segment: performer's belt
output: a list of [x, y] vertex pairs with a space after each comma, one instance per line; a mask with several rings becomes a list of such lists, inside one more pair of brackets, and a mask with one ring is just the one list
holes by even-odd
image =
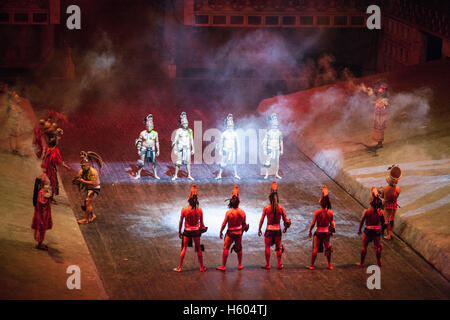
[[398, 207], [397, 203], [395, 202], [388, 202], [384, 204], [384, 209], [396, 210]]
[[324, 233], [328, 233], [329, 232], [329, 228], [328, 226], [326, 227], [317, 227], [316, 232]]
[[240, 226], [236, 227], [228, 228], [228, 231], [237, 231], [242, 229], [242, 226]]
[[281, 228], [279, 224], [275, 224], [273, 225], [269, 225], [267, 226], [267, 230], [281, 230]]
[[196, 231], [200, 229], [198, 226], [191, 227], [185, 226], [185, 229], [183, 230], [188, 231]]
[[367, 226], [366, 224], [366, 229], [374, 230], [378, 230], [381, 229], [381, 226], [377, 225], [378, 226]]

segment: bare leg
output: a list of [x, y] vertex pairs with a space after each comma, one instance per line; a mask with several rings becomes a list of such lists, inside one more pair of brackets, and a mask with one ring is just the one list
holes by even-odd
[[160, 178], [157, 174], [157, 170], [156, 165], [157, 164], [153, 163], [153, 173], [155, 178], [159, 180]]
[[135, 177], [133, 178], [138, 179], [142, 178], [141, 177], [141, 172], [143, 168], [144, 167], [140, 167], [137, 172]]
[[240, 178], [238, 174], [237, 173], [237, 165], [234, 165], [234, 177], [239, 180], [240, 180]]
[[224, 247], [222, 259], [222, 266], [217, 267], [216, 269], [222, 271], [226, 271], [226, 266], [227, 260], [229, 253], [229, 249], [232, 243], [232, 241], [227, 234], [225, 237], [224, 243]]
[[314, 270], [314, 265], [317, 255], [318, 251], [318, 247], [319, 243], [317, 236], [314, 236], [313, 241], [313, 250], [311, 259], [311, 263], [310, 266], [305, 267], [309, 269], [311, 270]]
[[223, 170], [221, 166], [218, 174], [215, 179], [218, 180], [222, 179], [222, 176]]
[[376, 253], [377, 263], [377, 264], [380, 268], [382, 266], [381, 255], [382, 246], [381, 245], [380, 238], [378, 235], [374, 240], [374, 245]]
[[277, 264], [277, 268], [280, 270], [284, 268], [283, 264], [282, 263], [282, 255], [281, 240], [281, 236], [277, 236], [275, 242], [276, 242], [276, 246]]
[[188, 174], [188, 179], [192, 180], [193, 182], [194, 180], [194, 179], [191, 175], [191, 169], [190, 164], [189, 162], [186, 166]]
[[364, 263], [367, 252], [368, 240], [367, 236], [363, 232], [362, 241], [362, 245], [361, 255], [360, 266], [363, 267], [364, 267]]
[[275, 174], [276, 178], [281, 179], [283, 178], [279, 175], [279, 159], [277, 159], [276, 164], [276, 172]]
[[189, 238], [187, 237], [183, 237], [183, 247], [180, 254], [180, 259], [179, 266], [173, 269], [173, 270], [177, 272], [181, 272], [182, 270], [182, 266], [186, 251], [187, 244], [189, 240]]
[[265, 175], [264, 179], [268, 179], [268, 167], [265, 167]]
[[195, 245], [195, 249], [197, 253], [198, 260], [200, 265], [200, 271], [202, 272], [206, 271], [206, 267], [203, 265], [203, 261], [201, 248], [200, 243], [200, 237], [195, 237], [194, 240]]
[[331, 261], [331, 248], [329, 242], [329, 237], [324, 239], [324, 245], [326, 249], [326, 255], [328, 263], [328, 269], [332, 270], [333, 268]]
[[270, 254], [271, 256], [270, 250], [271, 238], [269, 237], [265, 237], [264, 242], [265, 240], [265, 253], [266, 265], [261, 267], [261, 268], [269, 270], [270, 268]]
[[173, 181], [177, 179], [179, 170], [179, 165], [176, 165], [175, 168], [175, 173], [173, 177], [172, 178]]

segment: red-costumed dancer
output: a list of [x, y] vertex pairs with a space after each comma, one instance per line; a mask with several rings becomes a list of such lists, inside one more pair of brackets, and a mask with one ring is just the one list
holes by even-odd
[[284, 248], [281, 243], [282, 235], [280, 223], [282, 217], [284, 224], [284, 228], [283, 232], [285, 233], [292, 223], [287, 217], [284, 208], [279, 203], [278, 190], [276, 182], [273, 180], [269, 196], [270, 204], [264, 207], [262, 216], [259, 225], [258, 236], [262, 235], [261, 229], [265, 218], [267, 215], [267, 227], [264, 236], [266, 265], [261, 267], [264, 269], [270, 270], [270, 247], [274, 245], [276, 246], [275, 252], [276, 250], [278, 264], [277, 267], [280, 271], [284, 267], [281, 261], [282, 255]]
[[47, 246], [43, 244], [44, 239], [46, 231], [52, 228], [53, 224], [51, 212], [51, 197], [50, 186], [46, 183], [38, 193], [37, 199], [34, 211], [31, 228], [35, 231], [34, 235], [34, 239], [38, 242], [36, 249], [44, 250], [48, 250]]
[[[207, 270], [203, 263], [202, 248], [200, 241], [201, 234], [207, 231], [207, 227], [205, 227], [203, 220], [203, 214], [202, 210], [199, 206], [197, 186], [193, 185], [191, 188], [190, 194], [188, 198], [189, 206], [182, 209], [179, 224], [179, 236], [182, 241], [182, 249], [180, 255], [180, 262], [178, 267], [174, 268], [174, 271], [178, 272], [182, 272], [182, 266], [186, 251], [187, 246], [192, 246], [192, 239], [194, 242], [195, 248], [200, 266], [200, 271], [203, 272]], [[185, 221], [184, 232], [181, 232], [183, 221]]]
[[238, 258], [238, 270], [243, 270], [242, 261], [242, 235], [244, 231], [248, 231], [249, 226], [246, 222], [246, 216], [245, 212], [241, 209], [239, 207], [240, 200], [239, 195], [239, 190], [238, 186], [235, 186], [232, 193], [232, 197], [229, 201], [228, 207], [231, 209], [226, 212], [225, 218], [222, 224], [220, 232], [220, 239], [224, 238], [223, 237], [223, 231], [226, 225], [228, 224], [227, 232], [224, 240], [223, 261], [222, 265], [216, 268], [217, 270], [226, 271], [226, 264], [229, 253], [230, 248], [233, 243], [234, 244], [230, 251], [236, 251]]
[[58, 166], [63, 165], [61, 166], [65, 167], [69, 172], [71, 169], [62, 159], [60, 151], [56, 145], [56, 140], [52, 140], [50, 143], [43, 156], [42, 167], [49, 179], [51, 184], [52, 196], [51, 194], [52, 201], [55, 201], [54, 197], [59, 194], [58, 170]]
[[314, 214], [312, 223], [309, 230], [309, 238], [313, 237], [312, 236], [312, 230], [316, 224], [318, 225], [314, 234], [313, 243], [313, 249], [311, 261], [311, 265], [306, 267], [311, 270], [314, 270], [314, 265], [318, 252], [323, 252], [324, 247], [325, 245], [325, 254], [327, 258], [328, 264], [328, 269], [332, 270], [333, 268], [331, 261], [332, 246], [330, 244], [330, 239], [331, 235], [335, 232], [335, 224], [333, 212], [331, 210], [331, 204], [329, 198], [328, 189], [325, 185], [322, 190], [322, 195], [319, 201], [321, 209], [315, 211]]
[[385, 220], [383, 211], [381, 209], [382, 205], [382, 201], [380, 198], [376, 187], [372, 187], [371, 192], [371, 200], [370, 202], [371, 208], [365, 210], [362, 216], [359, 227], [358, 231], [358, 235], [361, 235], [361, 228], [365, 222], [365, 227], [362, 239], [362, 247], [360, 265], [362, 267], [364, 267], [364, 263], [367, 252], [367, 247], [370, 242], [374, 241], [374, 246], [376, 253], [377, 263], [380, 268], [382, 264], [381, 259], [381, 253], [382, 249], [381, 238], [382, 233], [385, 227]]

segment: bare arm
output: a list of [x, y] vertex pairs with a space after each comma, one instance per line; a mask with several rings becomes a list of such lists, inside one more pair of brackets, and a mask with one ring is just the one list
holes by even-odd
[[361, 233], [361, 230], [363, 226], [364, 222], [366, 218], [366, 215], [365, 210], [361, 218], [358, 231], [358, 235], [362, 234]]
[[200, 227], [203, 228], [205, 227], [203, 219], [203, 211], [201, 211], [200, 218]]
[[224, 238], [223, 237], [223, 231], [228, 221], [228, 213], [227, 213], [221, 227], [220, 232], [220, 239]]
[[283, 143], [283, 137], [284, 136], [280, 135], [280, 154], [283, 155], [284, 144]]
[[261, 231], [262, 225], [263, 225], [266, 214], [266, 210], [263, 209], [263, 211], [261, 219], [259, 224], [258, 235], [259, 236], [261, 236], [262, 232]]
[[317, 213], [315, 212], [314, 214], [312, 223], [309, 230], [309, 237], [313, 236], [312, 235], [312, 231], [316, 222], [317, 217]]
[[158, 133], [156, 132], [155, 146], [156, 146], [157, 151], [156, 156], [159, 156], [160, 152], [159, 141]]
[[[193, 134], [188, 135], [190, 136], [190, 140], [191, 148], [192, 155], [194, 155], [195, 151], [194, 145]], [[192, 131], [191, 132], [192, 134]]]
[[184, 218], [183, 210], [182, 209], [179, 223], [179, 236], [181, 239], [182, 235], [181, 230], [182, 230], [182, 226]]

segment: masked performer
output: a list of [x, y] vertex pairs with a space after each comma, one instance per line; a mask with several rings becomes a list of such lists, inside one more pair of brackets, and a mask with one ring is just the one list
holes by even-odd
[[395, 217], [398, 206], [397, 201], [401, 191], [399, 186], [397, 184], [402, 175], [401, 169], [398, 166], [394, 165], [389, 168], [389, 173], [386, 179], [388, 185], [378, 189], [380, 196], [383, 200], [383, 204], [385, 220], [387, 225], [386, 230], [387, 235], [383, 237], [389, 241], [393, 236], [393, 232]]
[[361, 235], [361, 229], [364, 223], [366, 224], [364, 231], [362, 241], [362, 247], [360, 265], [362, 267], [364, 267], [364, 263], [367, 252], [367, 246], [373, 240], [376, 253], [377, 263], [381, 268], [381, 258], [382, 246], [380, 238], [383, 231], [385, 227], [385, 221], [383, 213], [381, 209], [382, 205], [382, 201], [379, 196], [376, 187], [372, 187], [371, 192], [371, 200], [370, 202], [371, 208], [365, 210], [362, 216], [359, 227], [358, 231], [358, 235]]
[[240, 200], [239, 195], [239, 190], [238, 186], [235, 186], [232, 193], [232, 197], [229, 201], [228, 207], [231, 209], [226, 212], [225, 218], [222, 224], [220, 232], [220, 239], [224, 238], [223, 237], [223, 230], [228, 223], [228, 227], [224, 242], [223, 259], [222, 266], [217, 267], [216, 270], [226, 271], [226, 264], [229, 253], [230, 248], [233, 243], [234, 244], [230, 251], [236, 251], [238, 258], [238, 270], [243, 270], [242, 261], [242, 235], [244, 231], [248, 231], [249, 226], [246, 222], [246, 216], [245, 212], [241, 209], [239, 207]]
[[262, 216], [259, 225], [258, 236], [261, 236], [261, 229], [265, 218], [267, 215], [267, 227], [264, 235], [265, 239], [265, 251], [266, 265], [261, 268], [270, 270], [270, 247], [274, 245], [277, 246], [275, 250], [277, 255], [278, 267], [279, 270], [283, 269], [283, 265], [281, 262], [282, 255], [284, 248], [281, 242], [282, 236], [280, 222], [282, 217], [284, 224], [284, 228], [283, 232], [285, 233], [292, 223], [287, 217], [284, 208], [279, 203], [277, 183], [273, 180], [269, 196], [270, 204], [264, 207]]
[[[41, 180], [42, 182], [42, 186], [37, 195], [32, 223], [31, 227], [34, 231], [34, 238], [38, 243], [36, 249], [44, 250], [48, 250], [47, 246], [43, 244], [44, 239], [46, 231], [52, 228], [53, 224], [51, 212], [51, 191], [50, 184], [45, 182]], [[42, 175], [45, 176], [45, 174]]]
[[145, 162], [152, 163], [153, 173], [155, 178], [159, 180], [156, 169], [156, 157], [158, 157], [160, 152], [158, 134], [154, 129], [153, 121], [153, 117], [151, 113], [143, 120], [146, 126], [146, 130], [144, 130], [140, 133], [139, 137], [136, 141], [136, 146], [138, 150], [138, 155], [140, 156], [140, 160], [138, 160], [138, 171], [134, 179], [139, 179], [141, 176], [141, 172], [145, 164]]
[[387, 114], [386, 110], [389, 105], [388, 96], [388, 90], [387, 85], [381, 84], [377, 91], [372, 88], [367, 88], [363, 83], [361, 86], [361, 90], [365, 92], [372, 98], [372, 102], [375, 108], [374, 111], [374, 117], [373, 126], [372, 139], [377, 142], [377, 147], [381, 148], [383, 146], [384, 136], [384, 132], [386, 128], [386, 118]]
[[186, 165], [187, 170], [188, 174], [188, 179], [194, 180], [191, 175], [191, 166], [190, 168], [191, 160], [191, 155], [194, 155], [194, 147], [193, 134], [192, 130], [188, 126], [188, 122], [186, 113], [182, 112], [180, 116], [179, 121], [181, 126], [176, 132], [175, 138], [172, 144], [177, 158], [175, 165], [176, 166], [175, 173], [172, 180], [176, 180], [178, 176], [179, 169], [182, 164]]
[[279, 176], [279, 158], [283, 153], [283, 136], [281, 132], [278, 127], [279, 126], [277, 116], [274, 112], [268, 119], [269, 124], [270, 128], [267, 131], [262, 143], [264, 154], [267, 158], [264, 164], [265, 170], [265, 175], [264, 179], [267, 179], [269, 174], [269, 169], [274, 162], [276, 168], [275, 174], [276, 178], [281, 179], [281, 176]]
[[[177, 272], [182, 272], [182, 266], [186, 251], [187, 246], [192, 246], [192, 239], [194, 242], [200, 267], [200, 271], [203, 272], [207, 270], [203, 263], [202, 251], [203, 247], [200, 243], [201, 234], [207, 231], [207, 227], [205, 227], [203, 220], [203, 214], [202, 210], [199, 206], [197, 187], [193, 184], [190, 194], [188, 198], [189, 206], [182, 209], [179, 225], [179, 236], [182, 240], [182, 248], [180, 256], [180, 262], [178, 267], [173, 270]], [[183, 219], [185, 222], [184, 232], [181, 234]]]
[[56, 202], [54, 197], [59, 194], [58, 168], [61, 164], [66, 170], [70, 171], [71, 169], [62, 159], [60, 151], [56, 145], [57, 140], [51, 140], [48, 146], [45, 151], [45, 154], [43, 155], [42, 166], [44, 172], [48, 177], [50, 181], [51, 185], [52, 194], [51, 198], [53, 202]]
[[90, 151], [86, 152], [81, 150], [80, 154], [81, 162], [80, 160], [81, 169], [78, 173], [78, 175], [73, 178], [73, 183], [79, 185], [80, 189], [85, 191], [85, 196], [84, 205], [82, 205], [82, 208], [85, 213], [85, 218], [78, 220], [78, 224], [86, 224], [92, 222], [97, 217], [94, 213], [92, 204], [94, 200], [100, 192], [100, 180], [99, 175], [97, 170], [92, 167], [90, 161], [96, 161], [101, 171], [103, 162], [100, 156], [94, 152]]
[[311, 270], [314, 270], [314, 265], [318, 252], [323, 252], [325, 245], [325, 254], [327, 258], [328, 264], [328, 269], [332, 270], [333, 268], [331, 261], [332, 246], [330, 244], [330, 239], [331, 235], [335, 232], [335, 225], [333, 213], [330, 209], [331, 209], [331, 205], [328, 192], [327, 186], [324, 186], [322, 190], [322, 195], [319, 202], [322, 208], [314, 212], [313, 220], [311, 226], [309, 230], [309, 238], [313, 237], [312, 236], [312, 230], [317, 222], [317, 227], [314, 234], [313, 243], [313, 251], [311, 261], [311, 265], [306, 267]]
[[226, 130], [222, 134], [220, 140], [219, 147], [219, 151], [222, 157], [220, 165], [220, 169], [219, 173], [216, 178], [218, 180], [222, 178], [222, 174], [224, 169], [227, 165], [233, 165], [234, 169], [234, 177], [239, 180], [240, 178], [237, 173], [237, 157], [240, 151], [239, 146], [239, 142], [237, 134], [234, 129], [233, 115], [229, 114], [225, 120]]

